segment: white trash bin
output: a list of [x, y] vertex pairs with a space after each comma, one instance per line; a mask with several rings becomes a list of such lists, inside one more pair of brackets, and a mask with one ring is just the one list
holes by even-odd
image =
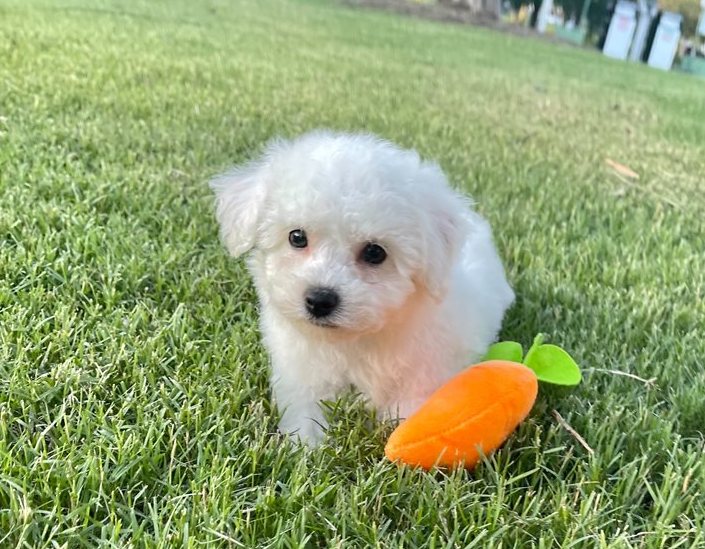
[[631, 45], [636, 25], [636, 19], [637, 5], [633, 2], [623, 0], [619, 0], [617, 4], [609, 26], [603, 49], [603, 53], [607, 56], [612, 58], [624, 60], [626, 59]]
[[681, 34], [681, 29], [682, 15], [671, 12], [663, 12], [654, 36], [647, 63], [652, 67], [664, 70], [670, 70], [677, 50]]

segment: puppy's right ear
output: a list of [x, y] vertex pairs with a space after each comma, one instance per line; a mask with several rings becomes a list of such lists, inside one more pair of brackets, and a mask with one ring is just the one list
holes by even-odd
[[254, 247], [256, 240], [258, 222], [266, 194], [266, 187], [264, 173], [265, 165], [260, 161], [244, 165], [213, 179], [209, 184], [216, 197], [216, 217], [220, 226], [220, 232], [221, 238], [226, 248], [232, 256], [237, 257], [245, 253]]

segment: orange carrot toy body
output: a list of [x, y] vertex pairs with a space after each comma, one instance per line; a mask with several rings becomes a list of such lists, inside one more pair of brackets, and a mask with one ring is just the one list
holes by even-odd
[[533, 370], [521, 364], [505, 360], [490, 360], [470, 367], [452, 379], [433, 394], [416, 413], [401, 423], [390, 437], [385, 448], [385, 454], [388, 459], [428, 469], [434, 466], [450, 467], [462, 464], [468, 468], [473, 467], [483, 455], [487, 455], [499, 447], [532, 409], [538, 390], [538, 380]]

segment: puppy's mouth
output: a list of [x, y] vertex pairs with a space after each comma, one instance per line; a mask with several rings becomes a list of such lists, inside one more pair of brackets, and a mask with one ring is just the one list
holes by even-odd
[[333, 329], [339, 328], [339, 325], [335, 321], [335, 319], [327, 318], [317, 318], [310, 315], [309, 314], [308, 319], [309, 323], [315, 326], [324, 328]]

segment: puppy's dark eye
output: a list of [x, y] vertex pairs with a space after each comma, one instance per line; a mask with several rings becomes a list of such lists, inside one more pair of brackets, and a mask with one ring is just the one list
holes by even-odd
[[367, 243], [361, 251], [360, 258], [362, 261], [371, 265], [378, 265], [384, 262], [387, 256], [386, 252], [380, 245], [373, 243]]
[[289, 236], [289, 242], [293, 248], [303, 248], [307, 247], [308, 243], [307, 238], [305, 231], [301, 229], [290, 231]]

